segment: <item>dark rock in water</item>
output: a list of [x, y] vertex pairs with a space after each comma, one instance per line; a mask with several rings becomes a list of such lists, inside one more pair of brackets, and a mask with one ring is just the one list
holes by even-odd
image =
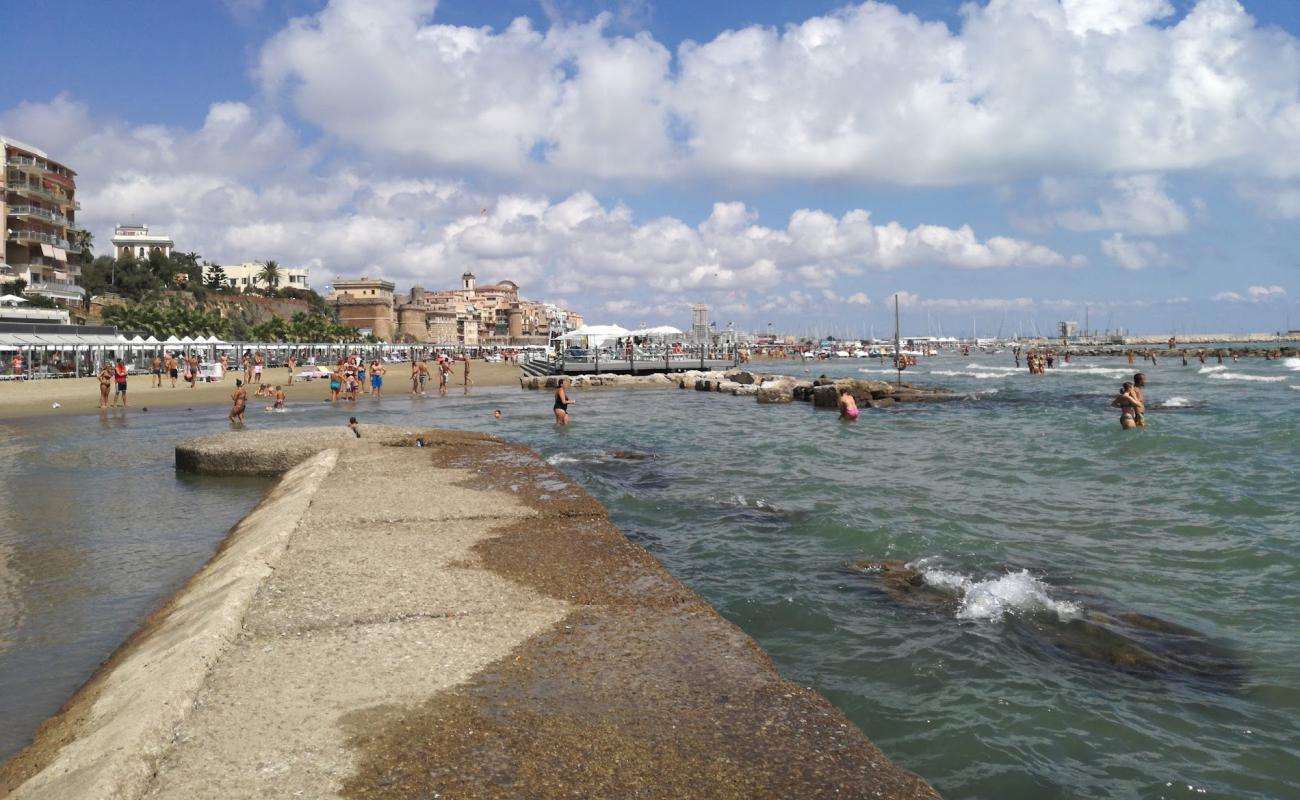
[[605, 454], [610, 458], [625, 461], [640, 461], [650, 459], [657, 457], [652, 453], [648, 453], [626, 450], [610, 450]]
[[753, 385], [756, 381], [755, 376], [749, 372], [741, 370], [734, 370], [725, 373], [724, 377], [736, 383], [743, 385]]
[[822, 374], [812, 382], [813, 387], [833, 384], [835, 382], [826, 375]]
[[[1004, 623], [1045, 648], [1078, 661], [1142, 676], [1191, 681], [1217, 689], [1233, 689], [1245, 684], [1248, 669], [1230, 648], [1193, 629], [1142, 613], [1110, 609], [1104, 599], [1092, 599], [1077, 616], [1062, 616], [1051, 610], [1025, 611], [1004, 616]], [[877, 588], [899, 606], [921, 610], [953, 612], [961, 606], [961, 595], [947, 588], [929, 585], [922, 572], [903, 560], [864, 560], [844, 564], [849, 571], [870, 577]]]
[[814, 407], [823, 408], [829, 408], [833, 409], [838, 407], [839, 387], [832, 385], [819, 385], [812, 388]]

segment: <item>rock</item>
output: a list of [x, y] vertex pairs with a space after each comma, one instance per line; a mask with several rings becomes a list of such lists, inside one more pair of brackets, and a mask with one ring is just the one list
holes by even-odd
[[756, 396], [760, 390], [758, 386], [750, 384], [752, 385], [740, 385], [731, 391], [734, 396]]
[[752, 373], [741, 370], [734, 370], [724, 373], [724, 377], [736, 383], [744, 385], [750, 385], [756, 383], [756, 378]]
[[839, 387], [832, 385], [817, 385], [812, 388], [812, 397], [814, 406], [818, 408], [824, 408], [833, 409], [838, 408], [838, 403], [840, 391]]
[[872, 408], [888, 408], [897, 404], [897, 401], [892, 397], [886, 397], [874, 398], [873, 396], [872, 403]]
[[766, 404], [779, 404], [790, 403], [794, 400], [793, 387], [783, 383], [777, 382], [759, 387], [756, 391], [756, 402]]
[[725, 393], [734, 393], [735, 388], [736, 389], [742, 385], [734, 381], [726, 380], [715, 382], [715, 391]]

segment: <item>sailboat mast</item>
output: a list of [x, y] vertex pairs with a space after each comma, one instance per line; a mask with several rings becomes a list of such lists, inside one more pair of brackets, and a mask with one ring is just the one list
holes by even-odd
[[897, 292], [894, 297], [895, 303], [895, 320], [896, 324], [894, 341], [895, 345], [895, 362], [897, 373], [897, 384], [901, 386], [901, 375], [904, 363], [901, 348], [901, 336], [899, 306], [899, 297]]

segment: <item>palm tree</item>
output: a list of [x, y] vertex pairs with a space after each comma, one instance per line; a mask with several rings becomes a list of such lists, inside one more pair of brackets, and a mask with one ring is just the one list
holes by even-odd
[[281, 278], [279, 264], [274, 260], [269, 260], [263, 263], [261, 272], [259, 278], [263, 284], [271, 290], [277, 289]]

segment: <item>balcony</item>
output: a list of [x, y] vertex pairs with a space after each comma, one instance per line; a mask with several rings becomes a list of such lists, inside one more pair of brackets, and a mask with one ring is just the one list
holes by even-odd
[[20, 171], [35, 174], [39, 174], [44, 173], [47, 169], [46, 164], [34, 158], [25, 156], [10, 156], [6, 161], [6, 165], [11, 168]]
[[30, 283], [24, 292], [50, 297], [57, 300], [79, 300], [85, 296], [85, 289], [70, 281], [46, 281]]
[[28, 230], [16, 230], [9, 233], [9, 240], [17, 242], [34, 242], [42, 244], [47, 244], [67, 250], [78, 251], [70, 243], [56, 235]]
[[28, 217], [40, 219], [55, 225], [66, 226], [70, 224], [68, 219], [61, 214], [49, 209], [26, 205], [13, 205], [8, 207], [8, 215], [12, 217]]
[[44, 199], [62, 204], [69, 202], [60, 195], [41, 186], [22, 180], [11, 169], [6, 190], [24, 196]]

